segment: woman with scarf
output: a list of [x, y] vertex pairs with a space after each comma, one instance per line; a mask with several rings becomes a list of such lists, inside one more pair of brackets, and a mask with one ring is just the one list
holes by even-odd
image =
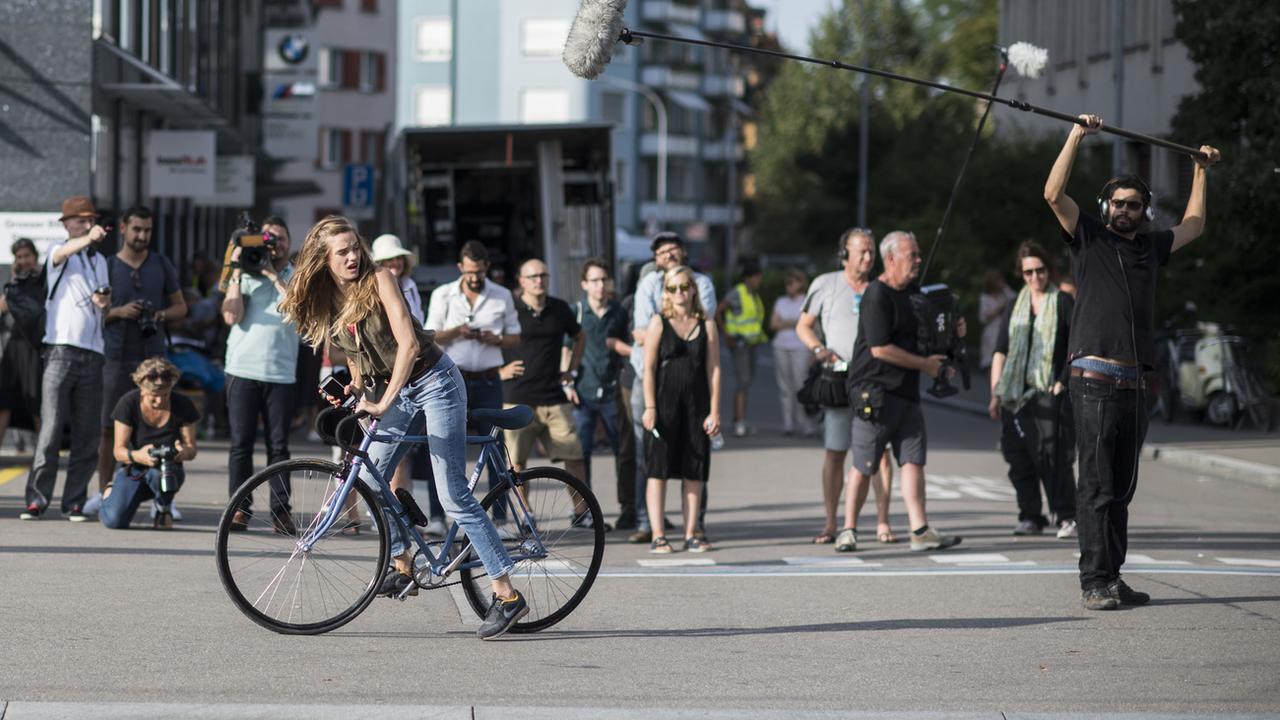
[[1068, 334], [1074, 299], [1059, 289], [1050, 276], [1052, 266], [1044, 249], [1032, 241], [1021, 243], [1016, 255], [1017, 269], [1024, 279], [1024, 286], [1003, 314], [992, 358], [990, 417], [1002, 423], [1001, 448], [1017, 498], [1019, 517], [1013, 535], [1041, 535], [1050, 522], [1042, 512], [1041, 484], [1057, 526], [1057, 538], [1064, 539], [1076, 537], [1075, 484], [1072, 467], [1075, 446], [1070, 404], [1064, 389], [1067, 368]]

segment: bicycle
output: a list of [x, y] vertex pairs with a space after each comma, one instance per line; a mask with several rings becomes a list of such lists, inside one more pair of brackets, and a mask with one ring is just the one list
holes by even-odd
[[[367, 608], [380, 590], [390, 559], [389, 523], [396, 523], [414, 553], [412, 582], [392, 596], [402, 600], [421, 589], [435, 589], [458, 584], [478, 617], [488, 610], [490, 587], [483, 567], [455, 521], [441, 541], [428, 541], [417, 529], [427, 521], [409, 493], [391, 493], [389, 482], [369, 461], [368, 449], [373, 442], [394, 440], [378, 433], [376, 418], [361, 430], [357, 425], [367, 414], [351, 413], [336, 426], [333, 439], [345, 453], [341, 464], [319, 459], [293, 459], [271, 465], [248, 479], [229, 501], [217, 528], [216, 557], [222, 585], [237, 608], [259, 625], [282, 634], [320, 634], [342, 627]], [[515, 565], [509, 577], [528, 602], [530, 613], [509, 630], [516, 633], [538, 632], [562, 620], [579, 605], [592, 586], [603, 557], [605, 525], [597, 499], [583, 482], [557, 467], [538, 467], [515, 473], [499, 436], [501, 429], [518, 429], [532, 422], [533, 411], [525, 405], [503, 410], [473, 410], [469, 419], [493, 426], [487, 435], [467, 436], [468, 444], [482, 447], [468, 479], [472, 491], [486, 468], [495, 484], [480, 502], [485, 511], [512, 518], [502, 541]], [[230, 526], [238, 509], [251, 512], [248, 529], [234, 532]], [[291, 507], [284, 518], [268, 510], [273, 496]], [[427, 443], [429, 435], [400, 437], [400, 442]], [[373, 487], [358, 478], [365, 467], [373, 477]], [[458, 580], [447, 582], [456, 571]]]

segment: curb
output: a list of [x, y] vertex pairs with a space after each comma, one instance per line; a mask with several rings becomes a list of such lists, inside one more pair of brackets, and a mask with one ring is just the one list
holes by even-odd
[[[1141, 454], [1146, 459], [1159, 462], [1166, 462], [1194, 470], [1210, 471], [1221, 476], [1270, 489], [1280, 489], [1280, 468], [1269, 465], [1239, 459], [1227, 456], [1187, 449], [1165, 444], [1145, 444]], [[951, 409], [987, 417], [987, 408], [983, 404], [957, 398], [940, 399], [922, 395], [922, 401]]]

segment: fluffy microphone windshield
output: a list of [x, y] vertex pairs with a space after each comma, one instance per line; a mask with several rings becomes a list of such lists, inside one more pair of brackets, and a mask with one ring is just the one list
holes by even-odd
[[1048, 54], [1047, 50], [1025, 42], [1018, 42], [1011, 45], [1008, 49], [1008, 55], [1009, 61], [1020, 75], [1030, 78], [1038, 78], [1048, 61]]
[[562, 56], [564, 63], [574, 75], [587, 79], [594, 79], [603, 71], [611, 60], [613, 51], [623, 29], [623, 18], [627, 0], [583, 0], [567, 36]]

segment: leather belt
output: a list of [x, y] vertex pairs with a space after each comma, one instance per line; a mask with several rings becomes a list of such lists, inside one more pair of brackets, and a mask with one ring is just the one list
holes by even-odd
[[479, 371], [470, 371], [459, 369], [464, 380], [490, 380], [499, 379], [500, 377], [498, 368], [490, 368], [490, 369]]
[[1111, 375], [1090, 370], [1086, 370], [1078, 367], [1071, 367], [1071, 377], [1079, 377], [1111, 385], [1121, 390], [1135, 390], [1143, 387], [1141, 379], [1121, 379]]

